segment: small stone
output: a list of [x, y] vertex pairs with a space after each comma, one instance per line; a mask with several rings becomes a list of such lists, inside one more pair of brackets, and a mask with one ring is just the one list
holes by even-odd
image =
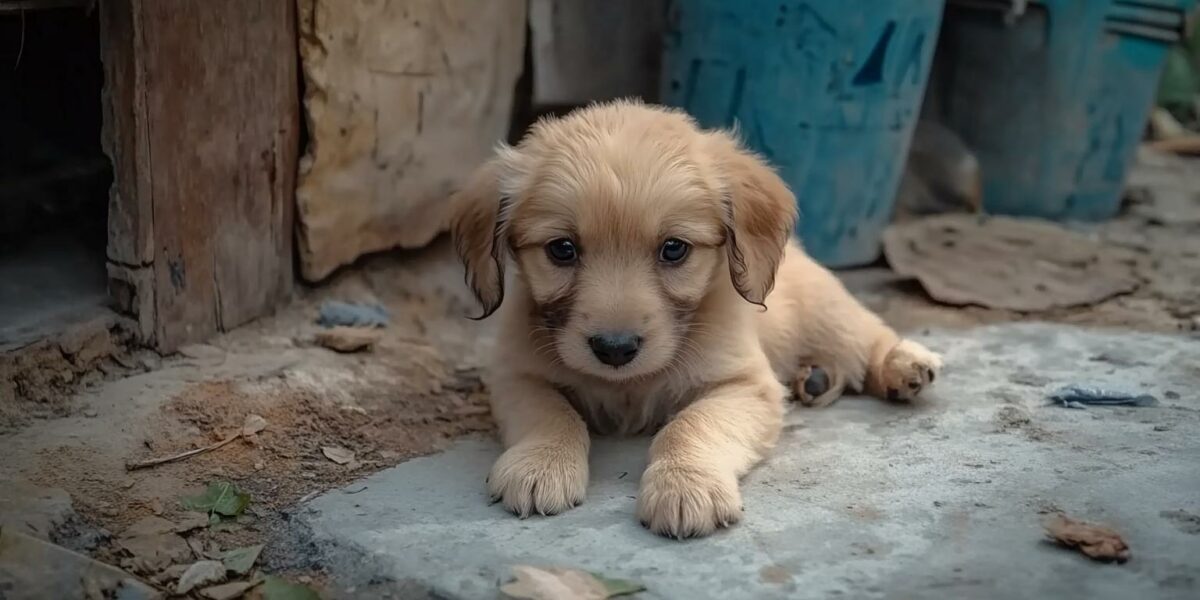
[[254, 462], [253, 467], [256, 471], [260, 471], [264, 469], [265, 468], [265, 464], [263, 461], [259, 460]]
[[98, 410], [89, 407], [82, 412], [83, 416], [90, 418], [96, 418], [98, 415]]
[[1153, 426], [1153, 431], [1162, 432], [1168, 431], [1172, 428], [1169, 425], [1163, 424]]
[[383, 334], [378, 330], [373, 328], [340, 326], [319, 332], [315, 336], [316, 343], [338, 352], [345, 353], [352, 353], [371, 349], [381, 338]]
[[141, 355], [138, 360], [138, 364], [146, 371], [153, 371], [159, 369], [161, 366], [161, 358], [155, 353], [148, 352]]

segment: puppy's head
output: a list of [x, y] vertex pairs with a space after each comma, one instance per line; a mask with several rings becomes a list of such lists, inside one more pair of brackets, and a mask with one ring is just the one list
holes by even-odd
[[534, 303], [534, 332], [540, 347], [574, 370], [617, 382], [658, 372], [695, 351], [684, 342], [696, 311], [727, 277], [744, 300], [761, 305], [772, 288], [775, 273], [796, 217], [795, 199], [776, 174], [724, 132], [702, 132], [682, 113], [624, 101], [586, 108], [561, 119], [540, 122], [516, 148], [501, 148], [494, 159], [479, 169], [457, 197], [452, 233], [467, 270], [467, 280], [488, 316], [502, 303], [506, 259], [513, 258]]

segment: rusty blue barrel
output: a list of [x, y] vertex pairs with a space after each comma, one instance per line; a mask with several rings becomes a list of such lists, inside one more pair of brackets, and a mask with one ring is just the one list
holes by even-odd
[[943, 8], [943, 0], [815, 0], [787, 2], [716, 0], [677, 0], [670, 3], [663, 61], [662, 94], [665, 103], [684, 108], [705, 127], [737, 127], [746, 144], [766, 158], [795, 192], [800, 211], [797, 233], [809, 254], [829, 267], [864, 265], [879, 258], [881, 233], [891, 219], [895, 196], [928, 79]]

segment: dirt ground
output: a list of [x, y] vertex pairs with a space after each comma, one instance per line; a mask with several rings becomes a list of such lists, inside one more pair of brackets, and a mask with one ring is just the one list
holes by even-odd
[[[293, 301], [275, 315], [165, 358], [118, 343], [106, 359], [89, 361], [86, 376], [72, 371], [71, 380], [46, 387], [37, 400], [2, 403], [0, 481], [22, 481], [67, 491], [83, 525], [54, 540], [114, 564], [128, 565], [130, 557], [120, 544], [122, 533], [147, 516], [160, 516], [177, 523], [190, 518], [180, 499], [198, 493], [211, 481], [231, 481], [252, 497], [246, 513], [238, 519], [185, 533], [197, 558], [219, 550], [266, 542], [261, 568], [319, 586], [323, 570], [296, 557], [304, 555], [273, 537], [300, 500], [418, 455], [434, 452], [459, 436], [492, 431], [478, 370], [492, 326], [465, 318], [477, 311], [445, 239], [423, 251], [384, 254], [366, 258], [319, 287], [298, 290]], [[1119, 219], [1084, 230], [1128, 255], [1144, 283], [1137, 291], [1090, 307], [1026, 315], [977, 307], [955, 308], [937, 305], [912, 281], [903, 280], [882, 265], [841, 274], [853, 292], [900, 330], [967, 327], [1001, 321], [1036, 320], [1198, 335], [1200, 317], [1200, 161], [1143, 153], [1130, 182], [1129, 202]], [[343, 355], [312, 344], [317, 308], [326, 299], [381, 302], [392, 317], [374, 351]], [[249, 413], [265, 418], [266, 429], [213, 451], [169, 464], [131, 471], [125, 465], [213, 444], [238, 432]], [[325, 448], [354, 453], [345, 465], [326, 457]]]

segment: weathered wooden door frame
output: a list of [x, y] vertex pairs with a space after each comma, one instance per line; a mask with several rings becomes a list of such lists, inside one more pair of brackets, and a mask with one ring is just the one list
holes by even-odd
[[294, 288], [294, 198], [299, 144], [300, 112], [295, 3], [287, 0], [100, 0], [101, 52], [106, 78], [104, 101], [104, 142], [114, 167], [114, 184], [110, 193], [107, 262], [110, 294], [119, 310], [135, 319], [138, 339], [164, 352], [227, 330], [272, 311]]

